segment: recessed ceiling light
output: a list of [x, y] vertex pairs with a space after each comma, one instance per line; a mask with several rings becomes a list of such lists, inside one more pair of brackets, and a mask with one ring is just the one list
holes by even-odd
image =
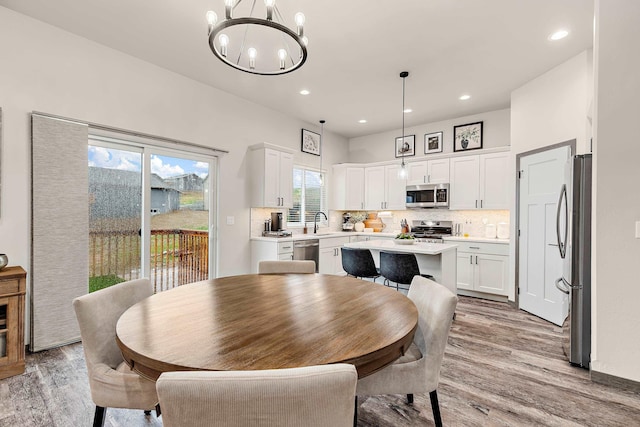
[[556, 41], [564, 38], [570, 33], [566, 30], [559, 30], [555, 32], [548, 36], [548, 39], [552, 41]]
[[306, 95], [310, 94], [310, 91], [305, 89], [303, 91], [302, 89], [299, 93], [302, 95]]
[[368, 122], [367, 121], [366, 119], [362, 119], [357, 122], [363, 124]]
[[406, 108], [406, 109], [402, 111], [405, 113], [411, 113], [413, 110], [410, 108]]
[[467, 94], [465, 94], [461, 96], [460, 95], [459, 99], [465, 101], [463, 100], [467, 100], [471, 98], [471, 96]]

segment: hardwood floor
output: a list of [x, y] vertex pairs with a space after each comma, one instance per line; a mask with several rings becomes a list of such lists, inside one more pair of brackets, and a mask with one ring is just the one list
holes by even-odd
[[[515, 310], [504, 303], [461, 297], [451, 332], [442, 370], [438, 392], [444, 425], [450, 426], [640, 426], [640, 393], [592, 383], [587, 370], [570, 366], [563, 353], [563, 338], [561, 329], [522, 311]], [[0, 380], [0, 426], [91, 426], [94, 408], [90, 396], [81, 344], [75, 344], [27, 356], [27, 371], [23, 375]], [[416, 394], [414, 404], [406, 405], [404, 396], [359, 397], [358, 426], [433, 426], [431, 407], [428, 394]], [[106, 426], [160, 426], [162, 421], [153, 414], [146, 417], [142, 411], [108, 409]]]

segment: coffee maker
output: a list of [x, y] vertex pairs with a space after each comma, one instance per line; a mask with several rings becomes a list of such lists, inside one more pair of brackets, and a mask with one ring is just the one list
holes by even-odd
[[342, 231], [353, 231], [354, 229], [354, 225], [351, 221], [350, 223], [351, 214], [347, 212], [345, 212], [342, 216], [343, 218]]
[[272, 212], [271, 215], [271, 231], [275, 231], [276, 232], [284, 230], [283, 225], [283, 213], [281, 212]]

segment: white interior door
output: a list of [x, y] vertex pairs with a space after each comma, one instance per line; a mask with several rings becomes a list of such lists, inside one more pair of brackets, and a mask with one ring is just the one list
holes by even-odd
[[519, 225], [520, 229], [519, 248], [519, 294], [520, 308], [560, 326], [568, 315], [568, 297], [555, 287], [555, 280], [563, 275], [563, 261], [558, 250], [556, 234], [556, 213], [561, 188], [566, 179], [570, 148], [565, 146], [527, 156], [523, 156], [520, 160], [521, 177], [519, 181]]

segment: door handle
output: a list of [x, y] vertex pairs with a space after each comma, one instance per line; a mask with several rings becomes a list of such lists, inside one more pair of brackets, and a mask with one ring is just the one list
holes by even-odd
[[430, 180], [430, 174], [428, 174], [427, 177], [427, 181], [429, 184]]
[[478, 258], [476, 255], [476, 263], [474, 264], [478, 265]]
[[[560, 254], [562, 259], [564, 259], [566, 255], [566, 247], [568, 228], [569, 227], [568, 220], [568, 206], [566, 184], [563, 184], [561, 188], [558, 204], [556, 216], [556, 236]], [[564, 239], [564, 243], [561, 239], [560, 224], [560, 218], [563, 198], [564, 198], [566, 207], [565, 212], [565, 222]]]
[[481, 198], [480, 203], [480, 208], [484, 207], [483, 206], [483, 201]]
[[472, 258], [473, 260], [473, 256], [471, 255], [470, 255], [470, 262], [471, 266], [473, 263]]
[[550, 246], [554, 246], [558, 247], [560, 245], [556, 244], [549, 243], [548, 245]]
[[475, 208], [478, 208], [478, 200], [475, 200]]
[[[564, 293], [568, 295], [570, 292], [570, 291], [566, 286], [566, 282], [564, 278], [562, 276], [555, 281], [555, 285], [557, 289]], [[560, 284], [562, 281], [562, 285]]]

